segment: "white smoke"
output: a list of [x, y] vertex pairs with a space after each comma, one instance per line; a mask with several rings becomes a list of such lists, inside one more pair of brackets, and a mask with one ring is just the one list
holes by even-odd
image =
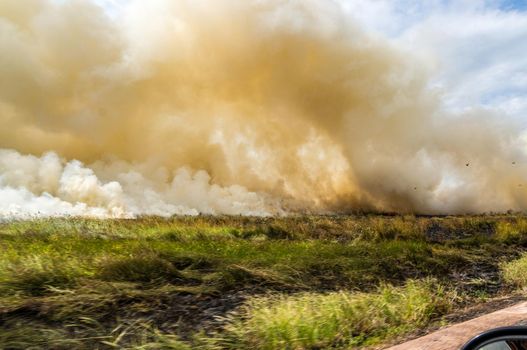
[[40, 216], [133, 217], [137, 215], [157, 215], [161, 216], [210, 214], [255, 215], [262, 216], [276, 214], [278, 208], [273, 207], [263, 196], [236, 185], [223, 187], [211, 183], [210, 175], [203, 171], [194, 171], [185, 167], [178, 169], [172, 174], [160, 168], [157, 174], [142, 174], [146, 167], [139, 165], [133, 166], [124, 162], [115, 162], [108, 166], [100, 162], [94, 165], [104, 176], [115, 179], [114, 181], [101, 181], [94, 171], [76, 160], [67, 162], [61, 159], [54, 153], [47, 153], [40, 157], [29, 155], [23, 155], [13, 150], [0, 150], [0, 218], [26, 218]]

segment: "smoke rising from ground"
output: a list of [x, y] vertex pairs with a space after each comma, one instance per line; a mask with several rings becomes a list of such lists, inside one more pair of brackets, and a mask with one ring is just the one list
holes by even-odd
[[269, 215], [294, 211], [331, 211], [372, 210], [424, 213], [457, 213], [527, 209], [527, 160], [521, 130], [503, 117], [478, 108], [461, 115], [448, 115], [441, 109], [441, 97], [428, 87], [426, 63], [386, 40], [365, 34], [340, 8], [337, 2], [310, 0], [132, 1], [116, 19], [110, 19], [103, 10], [88, 1], [2, 0], [0, 8], [0, 149], [0, 216], [33, 215], [57, 215], [130, 216], [140, 214], [221, 214]]

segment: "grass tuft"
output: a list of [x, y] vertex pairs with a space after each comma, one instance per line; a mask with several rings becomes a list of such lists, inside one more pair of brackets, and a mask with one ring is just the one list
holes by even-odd
[[514, 260], [510, 262], [504, 263], [501, 266], [503, 277], [505, 282], [518, 288], [522, 288], [523, 289], [527, 287], [527, 254], [525, 254], [518, 259]]
[[517, 244], [523, 244], [527, 243], [527, 220], [522, 218], [511, 222], [501, 222], [497, 223], [496, 228], [496, 232], [495, 236], [498, 241], [503, 243], [510, 244], [516, 243]]
[[174, 283], [181, 283], [187, 280], [183, 274], [170, 262], [154, 255], [145, 255], [136, 257], [112, 259], [103, 263], [99, 271], [98, 276], [101, 280], [127, 282], [149, 282], [160, 281]]
[[398, 334], [424, 326], [431, 320], [449, 311], [453, 305], [456, 295], [447, 291], [433, 280], [416, 281], [410, 280], [402, 288], [384, 284], [374, 293], [360, 293], [338, 292], [325, 294], [307, 293], [291, 296], [274, 296], [252, 300], [238, 312], [227, 317], [227, 324], [211, 343], [222, 349], [310, 349], [337, 348], [376, 343], [388, 336]]

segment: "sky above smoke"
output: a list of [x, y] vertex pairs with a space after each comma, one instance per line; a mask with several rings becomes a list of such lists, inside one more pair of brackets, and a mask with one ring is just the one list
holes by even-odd
[[0, 3], [0, 51], [7, 54], [0, 56], [0, 217], [65, 215], [114, 216], [196, 214], [274, 215], [295, 212], [345, 212], [363, 210], [426, 213], [465, 213], [527, 209], [527, 156], [526, 152], [527, 72], [527, 13], [522, 1], [449, 1], [283, 0], [153, 1], [100, 0], [94, 1], [31, 0], [27, 2], [5, 0]]

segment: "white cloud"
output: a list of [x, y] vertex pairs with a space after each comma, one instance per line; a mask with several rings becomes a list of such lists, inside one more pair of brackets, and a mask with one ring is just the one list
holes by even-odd
[[500, 0], [442, 0], [422, 1], [414, 0], [340, 0], [346, 11], [368, 30], [392, 39], [419, 57], [426, 57], [430, 65], [436, 67], [432, 85], [440, 88], [445, 94], [444, 102], [449, 109], [462, 110], [483, 106], [503, 112], [513, 117], [523, 119], [527, 125], [527, 39], [527, 13], [515, 9], [513, 2]]
[[495, 9], [474, 11], [450, 12], [433, 14], [425, 20], [406, 30], [401, 38], [402, 42], [419, 50], [424, 50], [438, 59], [440, 65], [437, 80], [446, 92], [448, 107], [461, 108], [482, 105], [492, 108], [503, 109], [520, 116], [525, 110], [506, 108], [514, 100], [517, 107], [521, 99], [527, 98], [527, 43], [524, 39], [527, 34], [527, 14], [500, 11]]

